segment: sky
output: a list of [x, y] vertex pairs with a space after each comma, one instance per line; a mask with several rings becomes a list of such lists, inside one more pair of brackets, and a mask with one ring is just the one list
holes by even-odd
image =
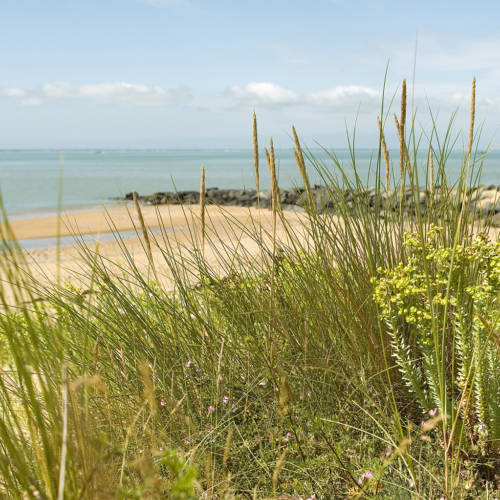
[[[500, 23], [500, 1], [424, 0], [409, 2], [381, 0], [58, 0], [0, 0], [0, 148], [251, 148], [251, 114], [257, 112], [261, 142], [272, 136], [281, 147], [290, 147], [290, 125], [294, 124], [306, 143], [343, 148], [347, 144], [346, 129], [355, 133], [358, 147], [372, 147], [378, 138], [376, 117], [380, 113], [386, 67], [385, 112], [394, 95], [392, 110], [397, 112], [401, 80], [407, 78], [417, 127], [429, 128], [431, 108], [443, 131], [455, 110], [455, 133], [466, 129], [472, 77], [477, 76], [477, 113], [484, 141], [500, 148]], [[392, 114], [386, 114], [386, 133], [390, 147], [396, 144]]]

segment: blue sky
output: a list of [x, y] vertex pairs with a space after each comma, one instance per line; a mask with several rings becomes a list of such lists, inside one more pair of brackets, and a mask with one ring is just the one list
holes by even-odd
[[370, 146], [377, 136], [376, 117], [379, 110], [385, 67], [389, 60], [388, 94], [396, 92], [402, 78], [412, 79], [415, 44], [418, 35], [415, 98], [418, 124], [428, 125], [427, 101], [439, 115], [442, 124], [458, 106], [457, 130], [465, 126], [471, 78], [478, 77], [478, 117], [485, 122], [484, 137], [500, 148], [498, 132], [500, 104], [500, 1], [423, 1], [410, 3], [398, 1], [341, 0], [289, 1], [151, 0], [1, 0], [0, 13], [0, 147], [139, 147], [192, 148], [201, 147], [250, 147], [251, 110], [256, 109], [262, 138], [273, 135], [282, 147], [289, 145], [289, 129], [293, 122], [309, 143], [315, 139], [328, 146], [345, 146], [345, 124], [352, 126], [357, 113], [359, 146]]

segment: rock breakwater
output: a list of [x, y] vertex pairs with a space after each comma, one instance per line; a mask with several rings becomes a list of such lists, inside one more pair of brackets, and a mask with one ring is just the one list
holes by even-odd
[[[319, 212], [335, 212], [340, 203], [351, 209], [356, 205], [368, 209], [379, 209], [381, 216], [387, 215], [389, 211], [396, 211], [402, 207], [407, 214], [415, 214], [419, 209], [423, 214], [431, 204], [435, 207], [443, 203], [457, 201], [456, 191], [444, 190], [436, 187], [432, 195], [429, 191], [421, 190], [416, 198], [410, 189], [405, 189], [402, 194], [399, 189], [378, 193], [375, 188], [369, 188], [356, 191], [348, 190], [333, 190], [325, 186], [316, 185], [312, 190], [315, 206]], [[207, 204], [226, 206], [257, 207], [259, 203], [261, 208], [271, 208], [271, 190], [263, 190], [258, 194], [256, 190], [248, 189], [228, 189], [210, 188], [206, 190], [205, 199]], [[492, 217], [495, 225], [500, 226], [500, 186], [490, 185], [477, 187], [469, 190], [467, 198], [468, 209], [478, 217]], [[180, 191], [178, 192], [157, 192], [150, 195], [137, 195], [140, 202], [148, 205], [171, 204], [198, 204], [200, 198], [199, 191]], [[284, 210], [299, 211], [304, 211], [307, 204], [307, 196], [304, 188], [280, 188], [280, 199]], [[129, 193], [125, 196], [125, 200], [133, 200], [133, 193]]]

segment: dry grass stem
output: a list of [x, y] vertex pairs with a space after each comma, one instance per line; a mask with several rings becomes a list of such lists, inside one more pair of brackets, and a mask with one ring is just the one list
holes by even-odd
[[294, 155], [302, 178], [304, 186], [306, 190], [310, 205], [311, 209], [315, 206], [313, 193], [310, 184], [302, 151], [299, 139], [296, 132], [295, 128], [292, 124], [292, 130], [296, 149], [294, 149]]
[[275, 496], [276, 492], [278, 484], [279, 476], [283, 467], [288, 451], [288, 449], [285, 449], [279, 458], [274, 469], [272, 478], [273, 492]]
[[259, 164], [259, 157], [258, 142], [257, 125], [257, 121], [255, 111], [253, 114], [253, 148], [254, 164], [255, 180], [257, 195], [257, 207], [260, 208], [260, 187]]
[[390, 160], [383, 131], [381, 120], [377, 116], [377, 120], [379, 128], [380, 138], [382, 150], [384, 156], [385, 164], [385, 190], [387, 194], [390, 187]]
[[200, 193], [200, 207], [201, 229], [201, 239], [202, 247], [201, 249], [203, 257], [205, 254], [205, 234], [206, 230], [205, 223], [205, 168], [202, 164], [201, 170]]
[[473, 141], [474, 132], [475, 112], [475, 103], [476, 83], [476, 79], [474, 76], [472, 83], [471, 99], [470, 110], [470, 121], [469, 138], [467, 152], [467, 160], [468, 166], [470, 163], [471, 156]]
[[276, 174], [276, 169], [275, 156], [273, 140], [271, 137], [270, 142], [269, 158], [270, 164], [269, 163], [272, 184], [272, 188], [274, 192], [275, 196], [275, 200], [276, 210], [282, 217], [282, 207], [279, 187]]
[[401, 174], [402, 179], [401, 182], [401, 198], [403, 194], [404, 182], [403, 183], [405, 172], [405, 164], [409, 175], [411, 183], [413, 181], [413, 170], [412, 168], [408, 150], [403, 135], [404, 131], [404, 127], [402, 127], [396, 115], [394, 115], [395, 122], [398, 132], [400, 140], [400, 151], [402, 155], [403, 161], [402, 166], [403, 170]]
[[434, 179], [434, 168], [433, 157], [434, 153], [431, 145], [429, 148], [429, 190], [432, 194], [433, 193], [435, 180]]
[[149, 235], [145, 223], [140, 205], [137, 197], [137, 193], [134, 191], [132, 194], [135, 206], [139, 221], [142, 231], [146, 247], [147, 256], [153, 269], [154, 269], [154, 265]]
[[232, 441], [233, 434], [233, 430], [231, 427], [228, 432], [225, 444], [223, 455], [223, 466], [226, 467], [230, 452]]
[[398, 132], [400, 140], [400, 164], [401, 182], [403, 185], [403, 181], [405, 173], [405, 142], [405, 134], [406, 112], [407, 99], [406, 84], [405, 78], [402, 83], [401, 106], [401, 114], [399, 123], [398, 128]]

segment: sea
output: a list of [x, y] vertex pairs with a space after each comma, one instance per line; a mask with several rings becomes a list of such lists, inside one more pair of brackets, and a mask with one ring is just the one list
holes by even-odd
[[[80, 150], [0, 150], [0, 190], [5, 211], [12, 218], [39, 216], [57, 213], [59, 205], [65, 210], [77, 210], [116, 203], [132, 190], [144, 195], [160, 191], [199, 190], [201, 165], [206, 167], [206, 187], [255, 189], [253, 153], [251, 149], [132, 150], [94, 149]], [[329, 155], [334, 155], [348, 177], [353, 178], [353, 161], [349, 151], [344, 149], [327, 150], [310, 150], [307, 162], [311, 184], [323, 182], [322, 175], [341, 176], [340, 169]], [[302, 185], [292, 149], [276, 150], [279, 181], [281, 188]], [[366, 149], [356, 150], [355, 160], [356, 170], [362, 181], [374, 186], [378, 151]], [[482, 183], [500, 185], [500, 151], [491, 151], [486, 157], [482, 178]], [[463, 153], [452, 153], [446, 162], [446, 173], [451, 180], [456, 179], [463, 163]], [[265, 157], [261, 154], [260, 161], [261, 189], [269, 188], [270, 181]], [[427, 162], [426, 155], [421, 155], [419, 161], [424, 171]], [[390, 153], [395, 162], [399, 162], [399, 153], [395, 151]]]

